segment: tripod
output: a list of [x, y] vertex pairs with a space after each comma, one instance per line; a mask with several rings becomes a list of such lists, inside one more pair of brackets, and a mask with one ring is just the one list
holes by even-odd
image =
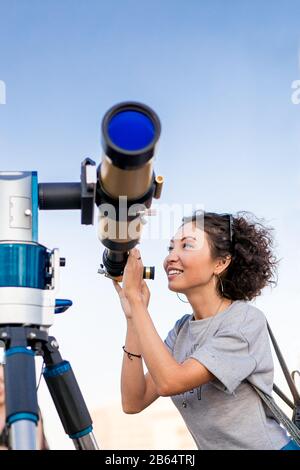
[[65, 431], [73, 441], [76, 449], [81, 450], [98, 450], [97, 444], [92, 432], [92, 421], [73, 372], [70, 363], [62, 359], [57, 341], [46, 332], [37, 327], [9, 326], [0, 328], [0, 337], [5, 345], [6, 354], [5, 375], [7, 424], [9, 429], [9, 445], [12, 450], [36, 450], [36, 427], [39, 418], [35, 378], [35, 354], [43, 356], [45, 365], [43, 375], [57, 410]]
[[[77, 449], [97, 449], [97, 445], [92, 433], [92, 422], [69, 362], [62, 360], [55, 338], [48, 336], [48, 329], [52, 324], [56, 313], [64, 312], [73, 302], [55, 297], [59, 286], [59, 268], [65, 265], [65, 259], [59, 257], [58, 249], [50, 250], [38, 243], [38, 223], [39, 191], [36, 172], [0, 172], [0, 331], [0, 339], [5, 345], [5, 359], [4, 374], [6, 393], [6, 421], [9, 437], [9, 447], [14, 450], [36, 450], [36, 429], [39, 416], [36, 391], [35, 354], [43, 356], [46, 367], [43, 374], [66, 433], [71, 437]], [[94, 195], [87, 192], [83, 206], [83, 216], [90, 218], [90, 210]], [[89, 160], [83, 162], [81, 192], [85, 192], [86, 188], [85, 170]], [[68, 205], [68, 190], [73, 195], [73, 184], [61, 196], [63, 203]], [[87, 200], [91, 201], [88, 206]]]

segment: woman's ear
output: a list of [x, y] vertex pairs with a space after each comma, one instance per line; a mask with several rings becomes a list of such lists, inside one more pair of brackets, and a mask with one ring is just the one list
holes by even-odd
[[220, 275], [229, 265], [232, 259], [230, 255], [228, 255], [224, 258], [220, 258], [215, 267], [215, 269], [214, 273], [218, 275]]

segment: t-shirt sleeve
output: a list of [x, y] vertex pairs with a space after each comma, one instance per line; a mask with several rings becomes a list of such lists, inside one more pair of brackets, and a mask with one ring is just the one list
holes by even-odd
[[230, 394], [234, 394], [234, 392], [241, 382], [249, 376], [253, 372], [256, 367], [256, 361], [254, 357], [249, 354], [249, 346], [248, 342], [244, 336], [240, 331], [232, 331], [229, 329], [227, 330], [219, 331], [202, 346], [195, 350], [190, 357], [196, 359], [210, 371], [217, 378], [211, 382], [225, 392]]
[[179, 332], [184, 323], [190, 315], [184, 315], [184, 316], [177, 320], [174, 326], [169, 332], [167, 336], [164, 341], [165, 344], [171, 353], [173, 354], [174, 346]]

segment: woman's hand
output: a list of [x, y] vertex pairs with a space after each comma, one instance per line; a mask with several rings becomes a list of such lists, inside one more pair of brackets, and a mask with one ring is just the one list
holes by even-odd
[[143, 278], [143, 263], [142, 263], [139, 250], [135, 248], [130, 251], [123, 275], [122, 284], [122, 289], [117, 281], [113, 280], [114, 287], [118, 293], [123, 310], [127, 318], [132, 318], [132, 311], [131, 304], [135, 299], [140, 299], [146, 307], [148, 307], [150, 298], [150, 291], [146, 283]]
[[[131, 319], [132, 317], [132, 309], [131, 304], [124, 293], [124, 289], [122, 289], [118, 282], [114, 280], [113, 279], [113, 283], [115, 288], [118, 293], [120, 299], [121, 305], [127, 319]], [[150, 296], [150, 291], [145, 281], [143, 280], [142, 279], [141, 298], [143, 303], [146, 307], [147, 308], [149, 304]]]

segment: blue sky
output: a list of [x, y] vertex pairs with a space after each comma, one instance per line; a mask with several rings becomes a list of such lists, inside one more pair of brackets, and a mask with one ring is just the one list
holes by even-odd
[[[300, 357], [298, 341], [300, 301], [299, 296], [300, 181], [299, 156], [300, 106], [291, 102], [291, 83], [299, 78], [300, 5], [298, 1], [202, 0], [110, 0], [50, 0], [0, 0], [0, 79], [6, 83], [7, 103], [0, 106], [0, 157], [2, 170], [38, 170], [39, 182], [56, 181], [79, 181], [81, 161], [88, 155], [99, 163], [101, 156], [100, 129], [102, 116], [114, 104], [127, 100], [141, 101], [153, 107], [161, 119], [162, 129], [154, 170], [165, 177], [161, 203], [203, 204], [206, 209], [221, 212], [248, 210], [265, 219], [275, 228], [278, 255], [282, 258], [277, 289], [265, 291], [256, 303], [266, 314], [292, 368], [299, 367]], [[51, 248], [58, 246], [68, 265], [62, 269], [60, 297], [71, 297], [75, 305], [56, 321], [50, 332], [58, 337], [63, 355], [71, 361], [90, 407], [99, 406], [114, 397], [119, 400], [119, 376], [125, 332], [125, 321], [114, 290], [109, 281], [96, 274], [104, 248], [97, 239], [96, 226], [82, 227], [78, 212], [41, 212], [40, 217], [40, 242]], [[168, 288], [162, 266], [167, 244], [166, 240], [145, 240], [140, 247], [145, 264], [156, 265], [156, 280], [151, 283], [151, 313], [160, 335], [164, 337], [178, 317], [189, 311]]]

